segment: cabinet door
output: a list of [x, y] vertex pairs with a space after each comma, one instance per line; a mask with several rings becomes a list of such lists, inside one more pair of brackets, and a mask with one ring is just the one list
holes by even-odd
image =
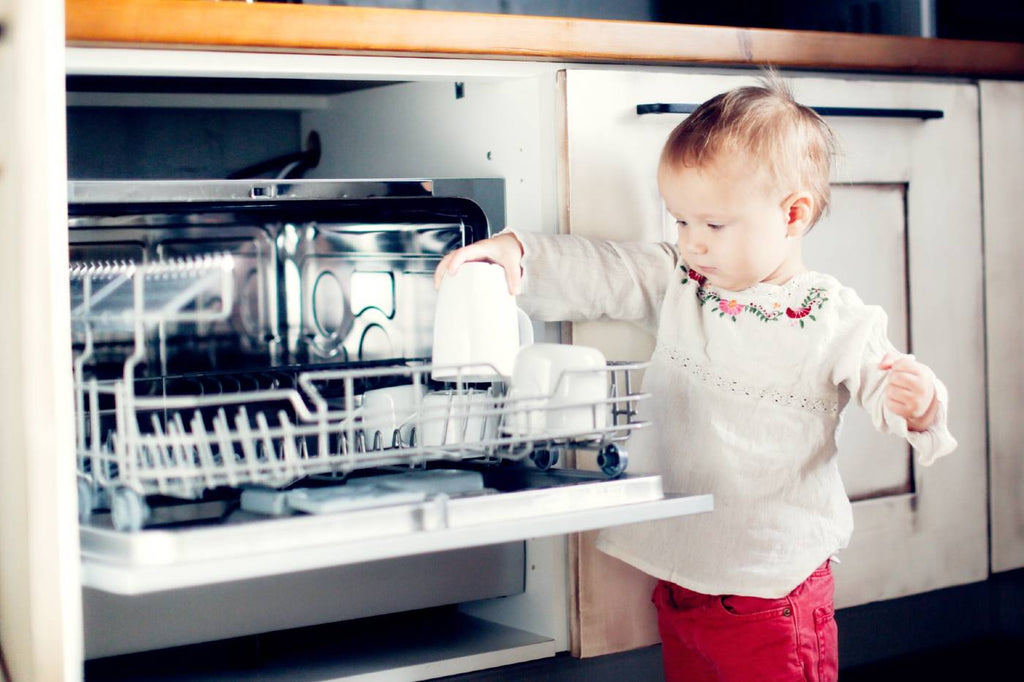
[[991, 538], [992, 544], [992, 570], [1001, 571], [1024, 567], [1024, 498], [1020, 495], [1024, 484], [1024, 460], [1021, 456], [1021, 445], [1024, 441], [1024, 350], [1024, 335], [1017, 312], [1024, 306], [1024, 271], [1020, 266], [1024, 248], [1024, 236], [1020, 229], [1020, 198], [1024, 191], [1024, 180], [1018, 171], [1024, 151], [1024, 83], [987, 81], [980, 84], [982, 157], [984, 185], [983, 194], [985, 229], [985, 278], [987, 294], [986, 339], [988, 355]]
[[[932, 366], [950, 389], [950, 428], [960, 443], [958, 452], [928, 468], [916, 465], [905, 442], [875, 433], [859, 407], [847, 411], [840, 441], [840, 465], [855, 514], [854, 537], [835, 568], [837, 606], [850, 606], [984, 579], [987, 574], [984, 360], [977, 92], [974, 86], [888, 79], [876, 81], [794, 76], [789, 78], [798, 101], [816, 107], [934, 110], [941, 118], [828, 115], [846, 151], [833, 179], [834, 206], [804, 242], [808, 267], [828, 272], [888, 311], [892, 342]], [[568, 232], [609, 239], [675, 240], [674, 228], [662, 205], [655, 183], [657, 161], [663, 139], [685, 114], [637, 114], [637, 103], [699, 103], [722, 91], [755, 81], [756, 73], [711, 76], [673, 71], [568, 71], [564, 78]], [[636, 608], [647, 601], [652, 581], [593, 550], [591, 536], [581, 536], [576, 543], [575, 652], [592, 655], [648, 644], [657, 640], [653, 609]], [[626, 324], [602, 321], [574, 324], [572, 342], [597, 346], [613, 359], [646, 359], [654, 340]], [[615, 612], [637, 619], [624, 625]]]
[[81, 607], [79, 581], [72, 407], [64, 155], [63, 3], [56, 0], [0, 0], [0, 207], [0, 271], [5, 281], [0, 289], [0, 305], [4, 318], [0, 341], [0, 614], [3, 665], [0, 676], [18, 680], [75, 680], [81, 676]]

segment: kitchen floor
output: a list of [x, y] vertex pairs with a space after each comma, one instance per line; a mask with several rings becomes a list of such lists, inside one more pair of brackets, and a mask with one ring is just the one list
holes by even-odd
[[931, 682], [977, 680], [1015, 679], [1019, 673], [1019, 653], [1024, 647], [1024, 638], [998, 637], [974, 640], [960, 643], [940, 649], [922, 652], [842, 671], [841, 678], [843, 682], [891, 682], [925, 678]]
[[[961, 682], [972, 680], [1016, 679], [1019, 664], [1017, 655], [1024, 647], [1024, 638], [1003, 637], [974, 640], [947, 647], [842, 670], [840, 677], [841, 682], [891, 682], [924, 679], [934, 682]], [[663, 679], [660, 661], [660, 647], [650, 647], [640, 650], [589, 659], [574, 659], [563, 653], [553, 658], [440, 679], [446, 682], [616, 682], [627, 679], [637, 682], [658, 682]]]
[[[1017, 679], [1017, 653], [1024, 648], [1024, 637], [981, 639], [843, 670], [840, 676], [841, 682], [890, 682], [925, 679], [931, 682], [958, 682], [980, 680]], [[438, 679], [434, 682], [619, 682], [624, 679], [639, 682], [660, 682], [664, 679], [661, 667], [660, 647], [655, 646], [634, 651], [588, 659], [576, 659], [565, 653], [550, 658]], [[128, 656], [90, 662], [86, 667], [86, 679], [92, 682], [152, 679], [200, 680], [221, 679], [270, 679], [271, 675], [262, 676], [249, 667], [259, 652], [242, 646], [240, 638], [225, 657], [222, 651], [213, 666], [205, 657], [210, 645], [200, 645], [167, 651], [179, 654], [162, 657]], [[197, 674], [193, 668], [198, 665], [208, 674]], [[183, 662], [181, 653], [188, 651], [187, 662]]]

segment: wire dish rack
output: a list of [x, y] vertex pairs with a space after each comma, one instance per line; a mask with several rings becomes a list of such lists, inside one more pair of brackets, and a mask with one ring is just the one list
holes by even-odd
[[[464, 382], [460, 378], [479, 375], [480, 366], [453, 366], [455, 380], [440, 384], [430, 378], [436, 367], [424, 361], [325, 369], [279, 368], [253, 373], [207, 373], [179, 377], [135, 378], [137, 366], [146, 361], [147, 340], [155, 327], [179, 322], [202, 324], [225, 319], [232, 307], [234, 284], [230, 254], [138, 265], [127, 263], [75, 264], [71, 270], [73, 332], [81, 350], [75, 358], [79, 516], [86, 520], [94, 509], [109, 506], [116, 530], [141, 530], [150, 515], [148, 495], [196, 500], [215, 488], [257, 486], [282, 488], [308, 476], [330, 474], [341, 480], [355, 470], [394, 466], [420, 467], [431, 461], [494, 461], [529, 459], [543, 471], [556, 465], [564, 448], [596, 449], [598, 465], [608, 478], [622, 474], [629, 462], [623, 444], [631, 431], [647, 424], [637, 418], [636, 403], [648, 396], [635, 390], [646, 363], [608, 363], [605, 368], [565, 371], [549, 394], [520, 396], [505, 380], [485, 384]], [[117, 379], [101, 380], [88, 376], [96, 336], [108, 330], [133, 332], [134, 347]], [[600, 377], [603, 393], [568, 398], [562, 384], [582, 373]], [[371, 392], [385, 395], [397, 388], [404, 402], [369, 400]]]

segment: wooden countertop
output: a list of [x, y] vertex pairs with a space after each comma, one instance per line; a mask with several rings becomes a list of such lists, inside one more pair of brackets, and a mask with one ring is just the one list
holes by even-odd
[[816, 32], [452, 12], [206, 0], [66, 0], [66, 33], [68, 45], [214, 49], [325, 53], [555, 60], [573, 62], [732, 65], [772, 64], [779, 67], [996, 78], [1024, 78], [1024, 44]]

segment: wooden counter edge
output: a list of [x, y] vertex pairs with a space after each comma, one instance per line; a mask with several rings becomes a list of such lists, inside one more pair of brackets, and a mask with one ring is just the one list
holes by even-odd
[[552, 60], [607, 63], [756, 65], [763, 64], [792, 68], [999, 78], [1024, 78], [1024, 44], [834, 33], [493, 14], [268, 3], [253, 4], [210, 0], [66, 0], [66, 38], [68, 45], [208, 49]]

